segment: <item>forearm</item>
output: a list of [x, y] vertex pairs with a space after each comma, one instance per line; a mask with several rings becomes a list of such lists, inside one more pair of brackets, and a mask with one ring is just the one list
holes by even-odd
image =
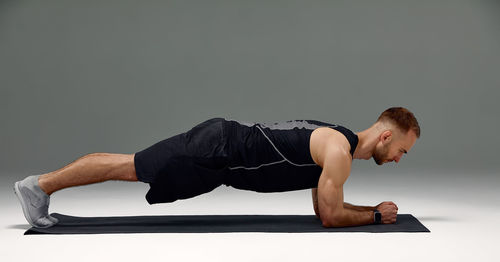
[[337, 227], [357, 226], [361, 225], [372, 224], [374, 223], [374, 211], [360, 211], [352, 209], [344, 208], [342, 212], [338, 215], [333, 217], [333, 220], [328, 226]]
[[[344, 202], [343, 205], [344, 209], [347, 209], [359, 211], [371, 211], [375, 210], [375, 207], [373, 206], [360, 206], [349, 204], [351, 203]], [[317, 190], [317, 188], [312, 188], [312, 196], [313, 208], [315, 213], [318, 218], [320, 217], [318, 205]]]
[[344, 202], [343, 205], [344, 209], [349, 209], [359, 211], [371, 211], [375, 210], [375, 207], [373, 206], [360, 206], [349, 204], [351, 203]]
[[[334, 216], [329, 216], [331, 221], [327, 223], [326, 227], [337, 227], [356, 226], [370, 224], [374, 224], [374, 211], [375, 207], [365, 206], [357, 206], [344, 202], [344, 207], [341, 212]], [[317, 213], [315, 208], [316, 216], [321, 218], [321, 214], [319, 214], [319, 209]]]

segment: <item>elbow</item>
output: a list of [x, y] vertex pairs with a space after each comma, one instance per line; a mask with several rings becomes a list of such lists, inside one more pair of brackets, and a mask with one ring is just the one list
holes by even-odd
[[334, 227], [331, 221], [326, 219], [322, 219], [322, 226], [326, 228]]
[[337, 214], [336, 214], [328, 216], [322, 217], [321, 216], [322, 226], [326, 228], [335, 227], [341, 227], [343, 226], [342, 219], [341, 215]]

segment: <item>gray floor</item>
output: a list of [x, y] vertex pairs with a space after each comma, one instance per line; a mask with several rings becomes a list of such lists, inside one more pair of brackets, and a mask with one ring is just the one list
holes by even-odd
[[[399, 207], [400, 213], [411, 213], [430, 229], [432, 233], [302, 233], [298, 234], [276, 233], [161, 234], [60, 235], [23, 236], [23, 232], [29, 228], [12, 190], [13, 174], [2, 176], [0, 204], [2, 209], [0, 238], [1, 246], [0, 257], [2, 261], [76, 261], [159, 261], [192, 261], [196, 260], [223, 261], [307, 261], [312, 258], [345, 261], [371, 261], [376, 256], [381, 261], [499, 261], [498, 244], [500, 213], [498, 206], [500, 177], [497, 171], [410, 171], [390, 174], [353, 172], [345, 187], [345, 200], [352, 203], [374, 205], [385, 200], [393, 200]], [[51, 197], [51, 212], [83, 216], [186, 214], [313, 214], [309, 190], [282, 193], [262, 194], [222, 187], [202, 196], [169, 204], [150, 205], [143, 199], [148, 186], [142, 183], [112, 182], [63, 190]]]

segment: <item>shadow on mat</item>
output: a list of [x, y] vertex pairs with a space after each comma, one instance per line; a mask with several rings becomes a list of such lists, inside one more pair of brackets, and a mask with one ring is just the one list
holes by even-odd
[[9, 229], [18, 229], [27, 230], [31, 228], [31, 225], [27, 224], [18, 224], [14, 225], [10, 225], [4, 228]]
[[421, 221], [459, 221], [456, 218], [440, 216], [420, 216], [417, 218]]

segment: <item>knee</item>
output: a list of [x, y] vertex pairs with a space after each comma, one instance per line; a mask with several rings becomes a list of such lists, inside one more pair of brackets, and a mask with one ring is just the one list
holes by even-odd
[[120, 157], [122, 161], [121, 160], [118, 168], [117, 168], [121, 174], [122, 175], [120, 175], [123, 180], [132, 181], [138, 181], [136, 173], [135, 166], [134, 158], [135, 154], [127, 154], [125, 155], [121, 155]]
[[130, 154], [129, 156], [128, 154], [129, 160], [129, 177], [130, 181], [138, 181], [138, 180], [135, 168], [135, 164], [134, 160], [135, 158], [135, 154]]

